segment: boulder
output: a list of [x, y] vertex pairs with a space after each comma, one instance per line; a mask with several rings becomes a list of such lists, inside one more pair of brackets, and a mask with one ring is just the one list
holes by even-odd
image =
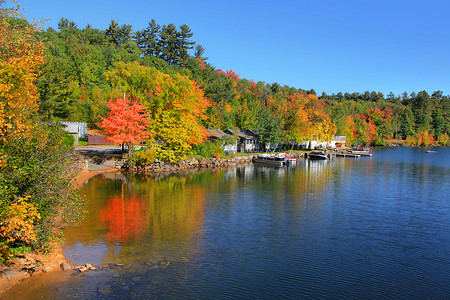
[[68, 263], [64, 263], [66, 262], [62, 263], [61, 262], [60, 267], [63, 271], [71, 270], [74, 268]]

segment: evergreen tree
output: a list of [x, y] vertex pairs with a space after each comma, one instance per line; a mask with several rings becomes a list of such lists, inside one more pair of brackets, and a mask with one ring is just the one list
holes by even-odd
[[282, 132], [281, 123], [275, 115], [271, 112], [269, 108], [265, 107], [261, 107], [261, 108], [257, 117], [257, 125], [256, 125], [261, 144], [262, 143], [278, 144], [282, 142]]
[[125, 25], [119, 26], [119, 24], [114, 20], [112, 20], [110, 24], [108, 29], [106, 30], [106, 34], [114, 44], [118, 47], [130, 41], [131, 40], [131, 36], [132, 26], [130, 25]]
[[205, 48], [201, 45], [197, 43], [195, 47], [194, 58], [198, 58], [204, 61], [208, 60], [208, 57], [203, 56], [205, 52]]
[[439, 110], [435, 110], [432, 115], [432, 128], [431, 132], [433, 136], [438, 137], [444, 133], [446, 132], [445, 120], [442, 114]]
[[72, 29], [77, 29], [77, 27], [76, 23], [65, 18], [61, 18], [59, 22], [58, 23], [58, 29], [60, 30], [74, 28]]
[[401, 115], [399, 119], [400, 124], [400, 128], [399, 132], [400, 136], [404, 139], [409, 136], [413, 136], [414, 134], [413, 126], [413, 122], [412, 120], [413, 116], [412, 112], [408, 107]]
[[178, 52], [177, 48], [178, 40], [178, 32], [174, 24], [169, 24], [168, 26], [164, 25], [162, 29], [158, 43], [159, 48], [160, 52], [159, 57], [166, 61], [169, 65], [173, 65], [178, 64], [179, 60]]
[[178, 48], [179, 63], [181, 66], [185, 66], [189, 57], [188, 50], [194, 49], [193, 48], [193, 44], [194, 46], [195, 42], [191, 41], [193, 34], [188, 26], [184, 24], [184, 25], [180, 26], [180, 31], [178, 34], [178, 42], [177, 40]]
[[143, 52], [145, 57], [148, 55], [153, 56], [157, 56], [160, 54], [159, 43], [159, 37], [161, 26], [157, 24], [153, 18], [148, 24], [146, 28], [140, 31], [137, 31], [135, 35], [136, 42], [138, 46]]

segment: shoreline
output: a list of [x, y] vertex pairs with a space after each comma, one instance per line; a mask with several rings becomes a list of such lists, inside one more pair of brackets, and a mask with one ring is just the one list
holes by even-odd
[[[48, 254], [36, 253], [29, 253], [21, 255], [10, 261], [11, 265], [10, 266], [0, 265], [0, 297], [6, 292], [13, 287], [34, 276], [41, 277], [45, 274], [60, 272], [64, 272], [63, 268], [67, 268], [71, 269], [73, 267], [70, 262], [65, 256], [61, 242], [54, 242], [51, 247], [52, 251]], [[116, 168], [109, 168], [102, 170], [97, 170], [81, 169], [74, 179], [73, 184], [77, 189], [84, 185], [86, 181], [95, 176], [100, 174], [121, 172], [121, 170]]]
[[[39, 283], [42, 280], [46, 280], [50, 274], [58, 274], [62, 277], [65, 271], [75, 269], [75, 267], [65, 256], [61, 242], [56, 242], [51, 245], [52, 252], [47, 254], [29, 253], [18, 256], [18, 258], [10, 261], [11, 266], [0, 265], [0, 297], [13, 287], [23, 284], [28, 286]], [[239, 156], [227, 159], [205, 158], [193, 158], [175, 163], [166, 163], [158, 161], [151, 165], [140, 168], [135, 168], [125, 171], [137, 174], [143, 174], [151, 176], [166, 174], [175, 174], [190, 170], [203, 170], [219, 168], [226, 168], [253, 162], [253, 157], [257, 154], [248, 154], [243, 156]], [[120, 167], [112, 166], [111, 162], [104, 162], [103, 164], [95, 166], [93, 170], [89, 168], [89, 164], [83, 163], [78, 174], [74, 177], [73, 182], [74, 187], [78, 189], [84, 185], [89, 179], [97, 175], [107, 173], [118, 173], [123, 171]], [[297, 158], [302, 158], [306, 154], [302, 152], [296, 152], [291, 155]], [[36, 279], [34, 283], [29, 279]], [[30, 266], [30, 268], [24, 268], [24, 266]], [[53, 275], [52, 277], [58, 277], [58, 275]]]

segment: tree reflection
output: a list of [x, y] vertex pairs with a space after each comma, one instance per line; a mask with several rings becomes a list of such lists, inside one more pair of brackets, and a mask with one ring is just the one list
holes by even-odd
[[145, 228], [147, 228], [148, 220], [147, 221], [148, 210], [145, 202], [139, 200], [135, 192], [130, 196], [124, 196], [124, 187], [122, 182], [122, 191], [120, 195], [113, 195], [107, 199], [105, 207], [99, 213], [100, 217], [99, 220], [105, 224], [107, 228], [106, 236], [106, 240], [110, 242], [121, 242], [121, 243], [136, 239], [141, 236]]

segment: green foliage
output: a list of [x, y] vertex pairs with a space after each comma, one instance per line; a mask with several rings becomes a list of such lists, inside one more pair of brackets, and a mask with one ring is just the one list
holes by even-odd
[[74, 146], [75, 139], [74, 138], [71, 134], [67, 133], [66, 133], [63, 140], [63, 144], [68, 148], [70, 148]]
[[222, 140], [218, 140], [214, 142], [210, 141], [196, 145], [193, 146], [191, 150], [191, 155], [197, 157], [206, 157], [204, 158], [213, 157], [224, 157], [225, 153], [222, 147], [222, 145], [228, 143], [229, 141]]
[[257, 124], [258, 134], [260, 138], [260, 142], [263, 143], [278, 144], [282, 142], [282, 132], [281, 123], [278, 119], [276, 115], [273, 115], [271, 111], [267, 107], [262, 107], [258, 115], [257, 120]]
[[[59, 229], [63, 225], [82, 216], [82, 200], [71, 183], [73, 177], [71, 172], [68, 172], [71, 161], [70, 149], [63, 142], [67, 135], [59, 126], [44, 124], [30, 126], [25, 133], [25, 137], [13, 134], [8, 136], [4, 142], [0, 144], [0, 156], [2, 160], [0, 166], [0, 213], [0, 224], [5, 227], [17, 226], [21, 223], [34, 225], [23, 232], [32, 232], [36, 236], [25, 239], [13, 238], [12, 234], [0, 236], [0, 244], [10, 252], [15, 248], [28, 247], [35, 249], [41, 248], [46, 245], [48, 241], [59, 235]], [[29, 217], [32, 223], [26, 223]], [[22, 202], [22, 206], [16, 206]]]

